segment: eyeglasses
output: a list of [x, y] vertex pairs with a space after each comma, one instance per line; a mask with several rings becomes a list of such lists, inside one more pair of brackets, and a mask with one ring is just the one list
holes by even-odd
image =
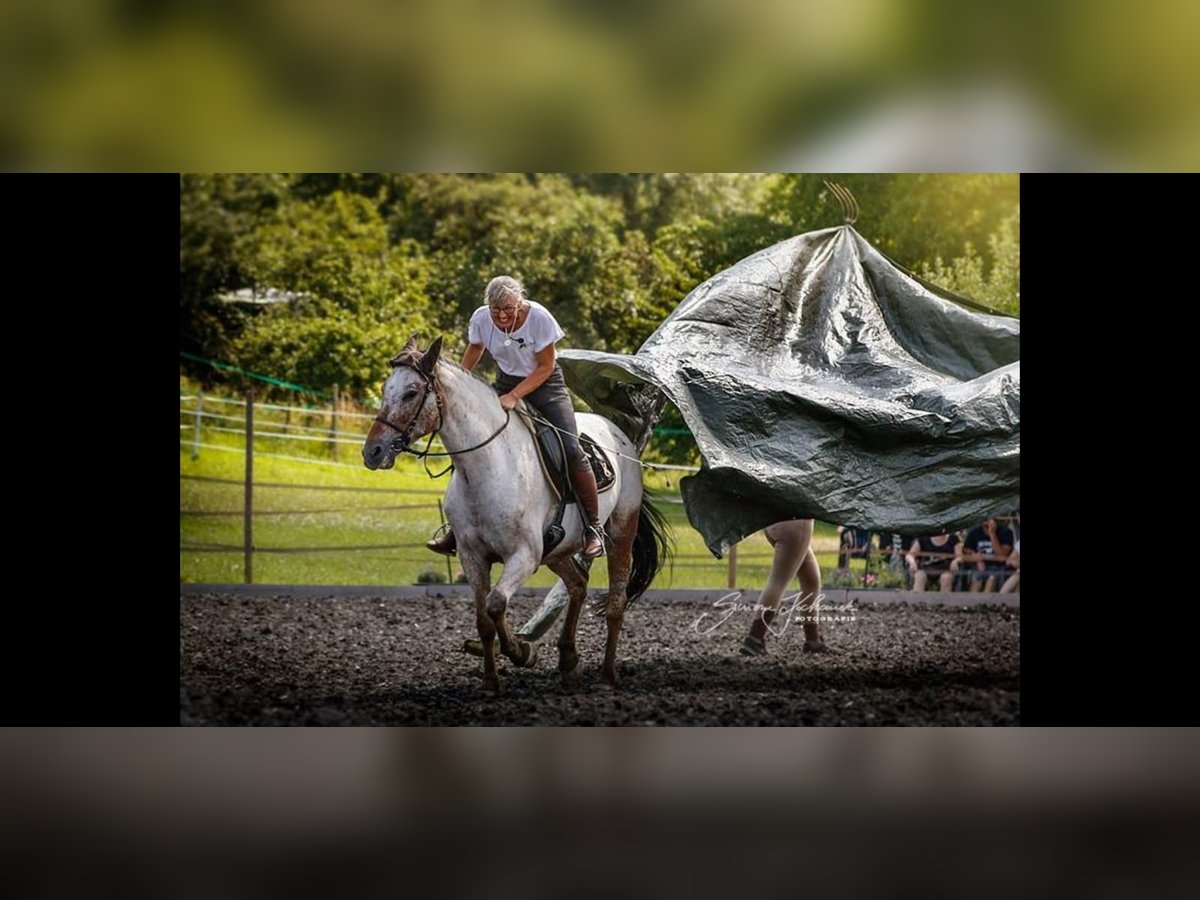
[[492, 307], [490, 312], [494, 315], [502, 315], [514, 314], [518, 311], [519, 307], [518, 305], [507, 305], [509, 306], [497, 307]]

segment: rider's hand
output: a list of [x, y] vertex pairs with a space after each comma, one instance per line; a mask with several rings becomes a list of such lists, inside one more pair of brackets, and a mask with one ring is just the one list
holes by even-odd
[[510, 412], [516, 405], [519, 399], [513, 393], [507, 393], [500, 396], [500, 402], [503, 409]]

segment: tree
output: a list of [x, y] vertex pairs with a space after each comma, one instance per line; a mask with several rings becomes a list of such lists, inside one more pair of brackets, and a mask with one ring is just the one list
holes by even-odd
[[[252, 286], [253, 278], [246, 266], [250, 235], [261, 220], [272, 213], [287, 195], [288, 178], [277, 175], [184, 175], [180, 178], [180, 350], [220, 360], [228, 359], [232, 345], [245, 325], [245, 314], [237, 306], [223, 302], [217, 297], [220, 293]], [[203, 380], [210, 380], [215, 370], [205, 366], [196, 366], [184, 360], [184, 364]]]
[[235, 347], [239, 365], [325, 392], [335, 384], [373, 399], [388, 359], [398, 351], [410, 335], [428, 331], [429, 262], [419, 244], [411, 239], [389, 245], [386, 226], [370, 198], [335, 190], [313, 201], [290, 200], [253, 233], [255, 252], [247, 264], [257, 285], [275, 287], [303, 295], [294, 301], [272, 305], [250, 320]]

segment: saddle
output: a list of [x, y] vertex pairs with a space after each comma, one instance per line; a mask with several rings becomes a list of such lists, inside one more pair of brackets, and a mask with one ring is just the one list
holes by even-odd
[[[561, 523], [567, 505], [576, 502], [573, 488], [567, 470], [565, 452], [560, 434], [553, 426], [538, 419], [531, 419], [521, 416], [521, 421], [533, 432], [540, 465], [549, 484], [559, 499], [555, 519], [547, 528], [543, 536], [543, 558], [551, 552], [565, 536]], [[592, 469], [596, 481], [598, 494], [611, 489], [615, 481], [615, 469], [606, 452], [589, 436], [580, 431], [579, 438], [580, 445]]]

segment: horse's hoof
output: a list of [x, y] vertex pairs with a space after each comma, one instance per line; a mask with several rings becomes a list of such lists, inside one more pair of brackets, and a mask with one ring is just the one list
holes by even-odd
[[740, 648], [740, 652], [744, 655], [751, 656], [759, 656], [766, 655], [767, 651], [764, 640], [757, 638], [752, 635], [747, 635], [744, 639]]
[[614, 691], [619, 689], [621, 684], [619, 676], [614, 672], [610, 673], [606, 671], [602, 671], [602, 681], [599, 686], [603, 689], [612, 690]]
[[498, 695], [500, 691], [500, 687], [498, 679], [489, 679], [485, 677], [483, 682], [480, 687], [480, 692], [485, 695], [493, 697]]
[[526, 653], [524, 661], [518, 664], [520, 667], [531, 668], [536, 665], [540, 649], [540, 643], [536, 642], [520, 642], [526, 646]]
[[[469, 639], [464, 642], [462, 649], [464, 653], [479, 657], [483, 656], [482, 642], [477, 639]], [[494, 654], [500, 654], [499, 641], [495, 640], [493, 644], [494, 648]]]
[[827, 653], [831, 652], [822, 639], [819, 638], [814, 640], [810, 639], [806, 639], [804, 643], [803, 652], [808, 653]]
[[575, 666], [569, 670], [564, 671], [560, 669], [563, 684], [567, 686], [577, 686], [583, 681], [584, 675], [581, 665], [577, 661]]

